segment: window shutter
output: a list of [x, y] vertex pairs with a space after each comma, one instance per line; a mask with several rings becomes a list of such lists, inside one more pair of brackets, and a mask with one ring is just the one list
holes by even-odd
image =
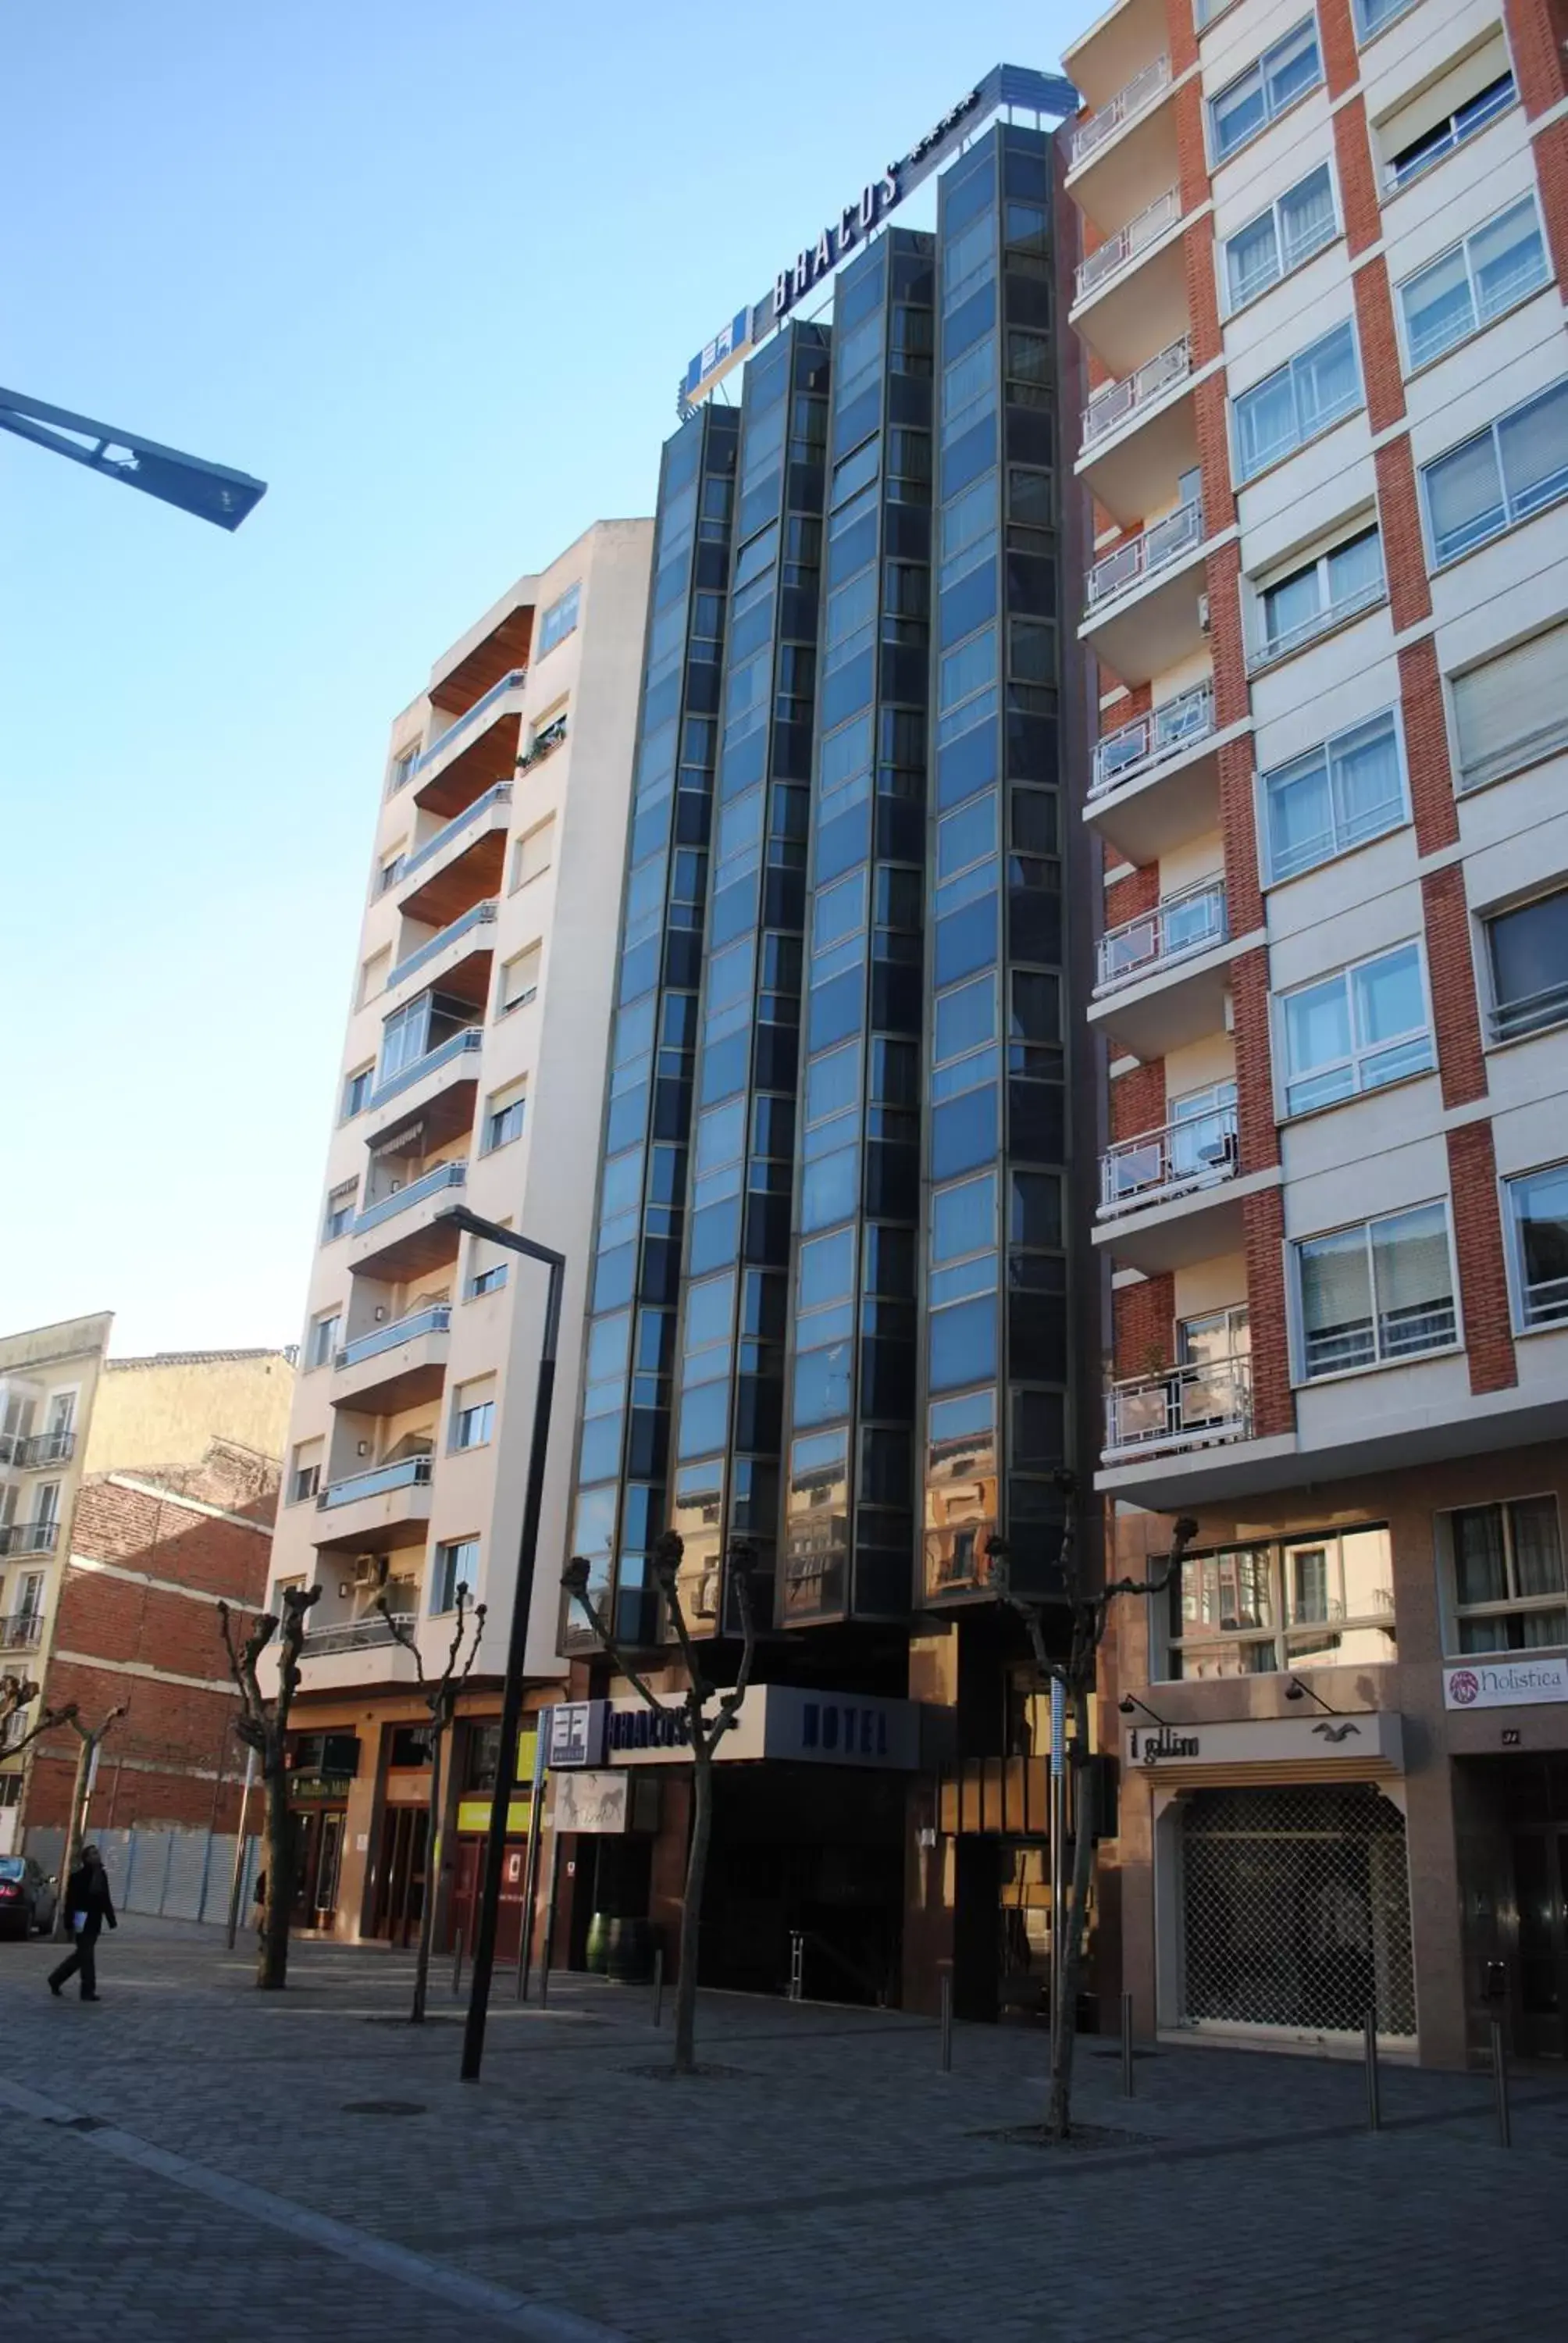
[[1483, 665], [1454, 679], [1452, 685], [1462, 787], [1475, 787], [1568, 744], [1568, 624], [1560, 624]]

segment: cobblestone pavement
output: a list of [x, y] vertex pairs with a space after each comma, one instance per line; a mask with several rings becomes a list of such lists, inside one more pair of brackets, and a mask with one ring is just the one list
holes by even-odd
[[99, 2006], [46, 1995], [47, 1946], [0, 1946], [0, 2264], [9, 2304], [43, 2303], [76, 2272], [90, 2272], [91, 2325], [125, 2343], [384, 2343], [522, 2336], [541, 2343], [1271, 2343], [1558, 2342], [1568, 2329], [1568, 2077], [1516, 2077], [1513, 2149], [1497, 2147], [1489, 2080], [1383, 2068], [1384, 2131], [1368, 2137], [1358, 2064], [1162, 2046], [1136, 2061], [1137, 2098], [1123, 2101], [1111, 2044], [1080, 2044], [1080, 2117], [1120, 2137], [1070, 2152], [1007, 2136], [1040, 2115], [1044, 2042], [1031, 2034], [959, 2027], [951, 2075], [940, 2074], [935, 2028], [901, 2016], [705, 1995], [699, 2036], [712, 2072], [676, 2084], [645, 1993], [556, 1976], [548, 2011], [515, 2005], [510, 1976], [499, 1978], [481, 2084], [458, 2082], [457, 2008], [443, 1974], [425, 2033], [407, 2028], [407, 1956], [312, 1945], [295, 1947], [287, 1995], [263, 1997], [216, 1932], [132, 1918], [101, 1947]]

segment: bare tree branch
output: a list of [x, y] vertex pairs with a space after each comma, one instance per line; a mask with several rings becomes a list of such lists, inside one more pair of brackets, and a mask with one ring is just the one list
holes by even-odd
[[571, 1599], [578, 1604], [602, 1650], [650, 1708], [658, 1710], [664, 1705], [629, 1661], [616, 1640], [608, 1624], [592, 1602], [588, 1593], [590, 1567], [585, 1558], [574, 1556], [563, 1575], [563, 1584]]
[[[411, 1653], [415, 1660], [417, 1682], [422, 1688], [426, 1681], [422, 1657], [417, 1637], [401, 1614], [394, 1614], [390, 1610], [385, 1594], [377, 1596], [374, 1608], [380, 1614], [395, 1642]], [[459, 1598], [457, 1636], [462, 1636], [462, 1605]], [[466, 1590], [459, 1588], [459, 1597]]]

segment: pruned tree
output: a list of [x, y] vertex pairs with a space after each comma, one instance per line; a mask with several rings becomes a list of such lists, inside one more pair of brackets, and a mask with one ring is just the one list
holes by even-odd
[[[258, 1989], [281, 1990], [286, 1986], [294, 1862], [287, 1778], [287, 1729], [292, 1703], [300, 1683], [299, 1654], [306, 1634], [308, 1611], [320, 1597], [320, 1586], [282, 1588], [282, 1615], [261, 1614], [242, 1643], [236, 1640], [230, 1605], [221, 1601], [216, 1607], [230, 1672], [240, 1696], [241, 1713], [234, 1727], [240, 1740], [257, 1755], [263, 1780], [266, 1833], [266, 1882], [261, 1946], [256, 1982]], [[278, 1638], [277, 1691], [270, 1696], [261, 1689], [256, 1668], [276, 1634]]]
[[[724, 1735], [735, 1725], [749, 1679], [757, 1644], [749, 1584], [756, 1554], [749, 1541], [734, 1538], [729, 1547], [729, 1567], [742, 1633], [742, 1651], [734, 1687], [723, 1692], [707, 1681], [679, 1598], [678, 1575], [685, 1545], [677, 1532], [666, 1531], [656, 1543], [652, 1559], [653, 1574], [675, 1630], [688, 1682], [682, 1705], [693, 1767], [694, 1809], [682, 1900], [675, 2009], [674, 2073], [687, 2076], [695, 2070], [695, 2031], [700, 1916], [712, 1823], [714, 1755]], [[563, 1574], [563, 1586], [582, 1611], [600, 1647], [651, 1709], [661, 1710], [664, 1704], [618, 1647], [609, 1625], [588, 1596], [589, 1564], [573, 1556]], [[707, 1703], [717, 1693], [719, 1704], [711, 1715]]]
[[76, 1703], [67, 1703], [59, 1709], [45, 1709], [29, 1729], [8, 1738], [8, 1727], [39, 1695], [40, 1686], [35, 1682], [16, 1674], [0, 1674], [0, 1756], [15, 1757], [45, 1732], [75, 1720], [77, 1714]]
[[481, 1602], [472, 1613], [472, 1637], [465, 1661], [461, 1657], [467, 1617], [468, 1586], [460, 1583], [457, 1588], [455, 1628], [440, 1676], [427, 1679], [417, 1637], [403, 1617], [391, 1612], [383, 1594], [375, 1604], [396, 1641], [414, 1655], [417, 1680], [431, 1718], [430, 1782], [428, 1797], [425, 1894], [423, 1898], [410, 2024], [424, 2023], [440, 1877], [443, 1740], [452, 1725], [457, 1698], [472, 1668], [483, 1632], [487, 1607]]
[[75, 1867], [84, 1836], [96, 1752], [115, 1724], [127, 1713], [127, 1703], [112, 1708], [98, 1725], [90, 1729], [83, 1725], [76, 1704], [70, 1704], [59, 1715], [79, 1737], [77, 1761], [58, 1876], [52, 1936], [61, 1941], [67, 1933], [68, 1911], [67, 1885]]
[[1053, 2012], [1050, 2086], [1046, 2127], [1051, 2139], [1064, 2141], [1070, 2134], [1075, 2016], [1081, 1976], [1098, 1813], [1098, 1775], [1090, 1748], [1090, 1704], [1096, 1692], [1099, 1654], [1113, 1604], [1123, 1597], [1158, 1595], [1168, 1586], [1199, 1526], [1185, 1516], [1175, 1522], [1171, 1547], [1159, 1574], [1143, 1582], [1126, 1577], [1089, 1587], [1076, 1536], [1076, 1477], [1064, 1473], [1057, 1477], [1068, 1502], [1058, 1560], [1070, 1622], [1066, 1654], [1053, 1657], [1047, 1642], [1048, 1604], [1012, 1592], [1009, 1543], [994, 1535], [990, 1542], [991, 1582], [1000, 1601], [1022, 1619], [1040, 1675], [1061, 1684], [1072, 1727], [1067, 1753], [1072, 1787], [1073, 1868], [1070, 1905], [1065, 1915], [1052, 1914], [1052, 1928], [1058, 1946], [1057, 2009]]

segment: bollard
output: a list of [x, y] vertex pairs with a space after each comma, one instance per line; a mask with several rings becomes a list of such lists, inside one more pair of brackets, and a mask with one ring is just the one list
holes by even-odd
[[1511, 2120], [1508, 2076], [1503, 2022], [1500, 2015], [1493, 2014], [1490, 2022], [1492, 2057], [1494, 2082], [1498, 2134], [1498, 2144], [1504, 2148], [1511, 2147]]
[[655, 1950], [651, 2023], [655, 2028], [661, 2026], [664, 1966], [664, 1954], [662, 1946]]
[[1123, 1993], [1121, 1997], [1121, 2093], [1124, 2097], [1131, 2098], [1136, 2091], [1133, 2061], [1133, 1998], [1131, 1993]]
[[515, 1999], [520, 2003], [527, 1998], [528, 1965], [527, 1958], [527, 1926], [520, 1935], [515, 1981]]
[[1367, 2097], [1367, 2125], [1369, 2131], [1375, 2132], [1381, 2129], [1381, 2105], [1376, 2011], [1369, 2008], [1364, 2015], [1363, 2026], [1366, 2093]]
[[790, 1965], [789, 1999], [798, 2002], [803, 1998], [803, 1975], [804, 1933], [797, 1930], [790, 1933]]
[[940, 1977], [940, 2068], [944, 2074], [952, 2072], [952, 1979], [950, 1971], [944, 1971]]
[[460, 1926], [456, 1932], [453, 1972], [451, 1991], [454, 1997], [460, 1994], [464, 1947], [463, 1933]]

